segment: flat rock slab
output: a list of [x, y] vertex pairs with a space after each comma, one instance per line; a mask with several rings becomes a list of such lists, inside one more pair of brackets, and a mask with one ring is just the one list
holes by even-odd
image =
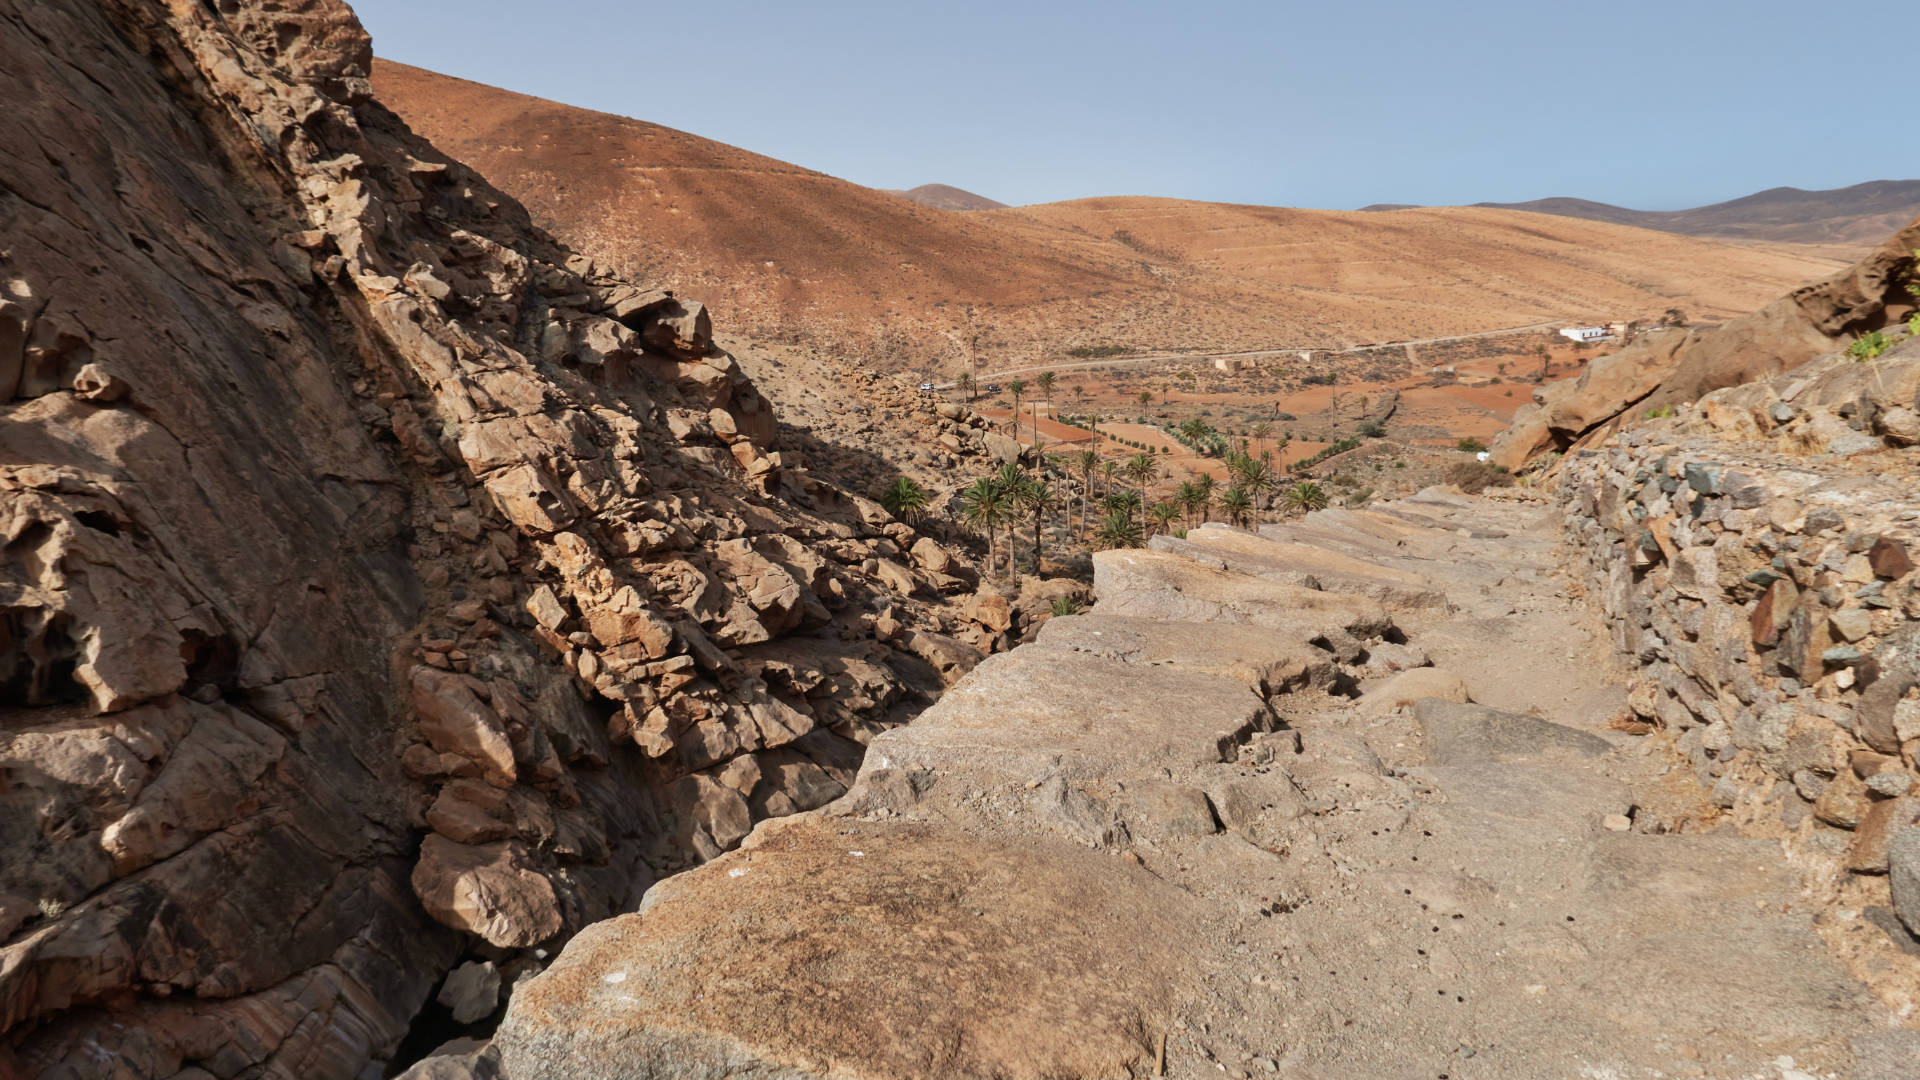
[[1439, 766], [1491, 762], [1504, 763], [1598, 758], [1612, 749], [1612, 745], [1600, 736], [1525, 715], [1433, 698], [1423, 698], [1415, 704], [1415, 717], [1421, 729], [1428, 765]]
[[550, 969], [517, 991], [495, 1040], [512, 1080], [722, 1080], [928, 1080], [983, 1077], [1017, 1080], [1146, 1075], [1155, 1041], [1168, 1028], [1179, 990], [1195, 980], [1186, 958], [1196, 947], [1180, 916], [1192, 899], [1124, 860], [1059, 845], [1040, 847], [978, 839], [944, 826], [870, 823], [808, 815], [764, 824], [740, 851], [657, 885], [638, 913], [591, 925], [571, 942]]
[[1101, 612], [1174, 622], [1221, 622], [1287, 628], [1311, 621], [1361, 637], [1378, 637], [1393, 630], [1393, 619], [1379, 601], [1357, 596], [1326, 592], [1207, 567], [1179, 555], [1134, 549], [1115, 549], [1094, 554], [1094, 589]]
[[1366, 561], [1327, 547], [1275, 540], [1237, 529], [1206, 527], [1189, 531], [1185, 539], [1163, 534], [1151, 538], [1150, 549], [1203, 561], [1215, 560], [1228, 570], [1295, 585], [1374, 598], [1397, 610], [1442, 608], [1446, 602], [1445, 593], [1429, 587], [1421, 577], [1404, 570]]
[[1036, 639], [1039, 644], [1145, 665], [1172, 665], [1188, 671], [1216, 674], [1242, 681], [1263, 696], [1308, 689], [1330, 689], [1344, 678], [1335, 667], [1333, 654], [1307, 642], [1318, 631], [1304, 624], [1295, 633], [1245, 625], [1213, 623], [1173, 623], [1096, 613], [1053, 618], [1044, 623]]
[[910, 780], [915, 800], [930, 787], [941, 798], [984, 787], [1025, 789], [1052, 776], [1125, 781], [1232, 759], [1240, 742], [1275, 723], [1265, 702], [1240, 681], [1168, 666], [1132, 663], [1067, 648], [1035, 644], [989, 658], [913, 723], [874, 738], [852, 797], [856, 805], [879, 794], [891, 784]]

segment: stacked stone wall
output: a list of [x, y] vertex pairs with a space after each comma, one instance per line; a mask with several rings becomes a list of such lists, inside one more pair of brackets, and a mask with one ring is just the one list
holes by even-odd
[[1792, 457], [1712, 439], [1688, 440], [1655, 430], [1629, 433], [1603, 450], [1578, 451], [1564, 462], [1557, 491], [1565, 512], [1564, 553], [1607, 622], [1615, 648], [1634, 670], [1628, 706], [1641, 723], [1669, 730], [1714, 804], [1752, 818], [1776, 814], [1796, 845], [1813, 845], [1855, 874], [1887, 874], [1892, 860], [1894, 905], [1911, 929], [1920, 923], [1920, 839], [1916, 752], [1920, 752], [1920, 664], [1915, 661], [1920, 632], [1920, 490], [1904, 453], [1883, 453], [1847, 459]]

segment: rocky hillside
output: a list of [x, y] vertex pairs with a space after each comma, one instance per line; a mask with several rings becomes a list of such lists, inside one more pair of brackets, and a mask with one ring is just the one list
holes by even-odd
[[1778, 374], [1845, 346], [1857, 336], [1900, 326], [1916, 309], [1920, 295], [1910, 289], [1920, 271], [1920, 221], [1918, 217], [1885, 241], [1864, 260], [1824, 280], [1801, 287], [1750, 314], [1711, 330], [1668, 330], [1644, 335], [1615, 353], [1592, 360], [1576, 379], [1540, 386], [1492, 447], [1494, 462], [1515, 469], [1542, 452], [1563, 451], [1595, 442], [1640, 416], [1690, 403], [1711, 391]]
[[656, 124], [590, 111], [383, 61], [376, 65], [377, 92], [412, 126], [524, 201], [539, 224], [604, 263], [704, 298], [738, 333], [859, 356], [884, 369], [956, 372], [976, 356], [991, 370], [1059, 359], [1080, 346], [1199, 351], [1354, 344], [1477, 332], [1562, 319], [1649, 318], [1677, 305], [1699, 319], [1739, 314], [1841, 263], [1611, 225], [1497, 210], [1450, 208], [1385, 215], [1214, 204], [1172, 199], [1112, 198], [954, 214]]
[[[916, 713], [1001, 639], [945, 601], [972, 573], [942, 546], [808, 471], [697, 301], [613, 275], [541, 233], [513, 199], [414, 133], [372, 97], [368, 36], [339, 0], [161, 5], [135, 0], [28, 0], [0, 17], [0, 341], [0, 1065], [1, 1076], [155, 1076], [361, 1077], [410, 1052], [402, 1041], [487, 1015], [498, 991], [585, 924], [631, 906], [656, 877], [735, 846], [756, 820], [822, 805], [851, 784], [865, 741]], [[983, 452], [964, 415], [954, 420], [953, 453]]]

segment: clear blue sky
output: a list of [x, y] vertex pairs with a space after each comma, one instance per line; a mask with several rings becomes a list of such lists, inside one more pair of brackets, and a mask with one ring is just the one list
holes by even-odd
[[1784, 184], [1813, 189], [1920, 176], [1920, 141], [1895, 110], [1913, 110], [1914, 9], [1909, 2], [1594, 0], [1323, 0], [1317, 3], [976, 0], [972, 3], [722, 0], [667, 5], [595, 0], [355, 0], [380, 56], [556, 100], [645, 119], [880, 188], [946, 182], [1013, 204], [1102, 195], [1148, 195], [1343, 209], [1379, 202], [1444, 204], [1574, 195], [1644, 209], [1682, 209]]

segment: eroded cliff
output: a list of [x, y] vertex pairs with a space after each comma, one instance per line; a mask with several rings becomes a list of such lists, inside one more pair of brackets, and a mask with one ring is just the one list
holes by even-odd
[[390, 1057], [445, 972], [466, 954], [516, 975], [539, 947], [633, 903], [655, 876], [735, 846], [755, 820], [824, 804], [849, 784], [865, 739], [915, 712], [980, 654], [958, 640], [941, 594], [962, 588], [965, 567], [875, 506], [818, 480], [778, 447], [772, 409], [712, 337], [701, 305], [608, 276], [532, 228], [519, 205], [419, 138], [370, 97], [368, 35], [338, 0], [183, 2], [22, 0], [0, 15], [0, 414], [0, 1028], [0, 1071], [51, 1076], [265, 1075], [346, 1078]]

